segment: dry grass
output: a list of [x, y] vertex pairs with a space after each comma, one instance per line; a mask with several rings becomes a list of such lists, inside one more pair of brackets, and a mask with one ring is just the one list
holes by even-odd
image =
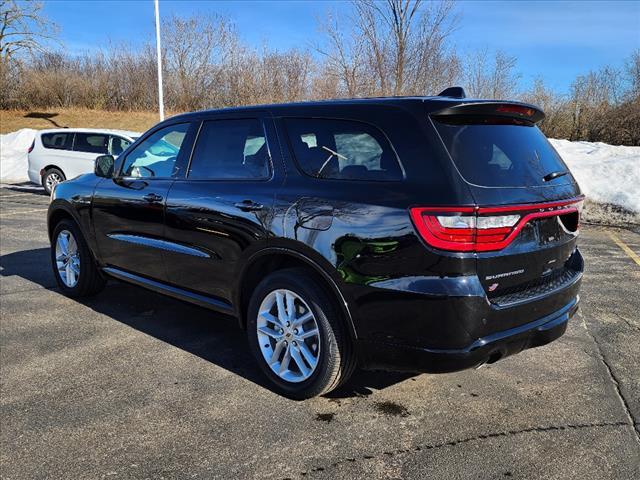
[[129, 111], [111, 111], [80, 109], [48, 109], [39, 111], [11, 110], [0, 110], [0, 133], [4, 134], [24, 128], [42, 129], [67, 127], [108, 128], [120, 129], [144, 132], [159, 121], [158, 112]]

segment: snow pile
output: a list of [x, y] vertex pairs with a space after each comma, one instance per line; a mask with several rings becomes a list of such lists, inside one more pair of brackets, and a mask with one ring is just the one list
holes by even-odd
[[640, 147], [620, 146], [614, 146], [599, 142], [573, 142], [566, 140], [549, 139], [570, 169], [588, 199], [594, 202], [616, 205], [636, 213], [640, 213]]
[[28, 165], [27, 153], [29, 148], [33, 142], [36, 130], [32, 129], [22, 129], [12, 133], [0, 135], [0, 180], [3, 182], [23, 182], [28, 181], [27, 173]]

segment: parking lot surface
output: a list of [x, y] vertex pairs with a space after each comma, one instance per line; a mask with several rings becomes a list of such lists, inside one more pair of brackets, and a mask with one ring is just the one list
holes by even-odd
[[444, 375], [404, 375], [380, 372], [357, 372], [349, 385], [327, 396], [297, 403], [270, 392], [247, 348], [244, 334], [231, 319], [128, 285], [111, 282], [99, 296], [78, 302], [58, 293], [50, 266], [46, 222], [47, 197], [35, 188], [8, 186], [0, 188], [0, 476], [5, 479], [63, 478], [329, 478], [537, 478], [621, 479], [640, 478], [640, 268], [640, 233], [629, 230], [583, 226], [580, 245], [586, 260], [580, 310], [561, 339], [545, 347], [527, 351], [481, 369]]

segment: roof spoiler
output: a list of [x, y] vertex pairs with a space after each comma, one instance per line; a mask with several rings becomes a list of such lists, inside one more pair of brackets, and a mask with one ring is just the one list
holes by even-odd
[[462, 99], [466, 98], [466, 93], [465, 91], [462, 87], [456, 86], [452, 87], [447, 88], [438, 94], [437, 96], [455, 98]]
[[489, 102], [483, 102], [463, 103], [434, 112], [430, 115], [437, 117], [448, 117], [452, 116], [465, 117], [499, 117], [515, 119], [535, 124], [543, 120], [545, 116], [544, 112], [537, 107], [529, 104], [518, 102], [511, 102], [491, 101]]

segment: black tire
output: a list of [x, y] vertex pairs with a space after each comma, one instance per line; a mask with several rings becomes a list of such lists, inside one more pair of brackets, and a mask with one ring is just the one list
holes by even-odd
[[[99, 292], [104, 288], [106, 281], [99, 271], [92, 253], [87, 244], [79, 228], [76, 223], [68, 219], [63, 219], [55, 227], [53, 232], [51, 246], [51, 259], [54, 276], [61, 291], [67, 296], [76, 298], [90, 296]], [[77, 283], [71, 287], [65, 284], [57, 268], [56, 255], [56, 243], [61, 232], [66, 230], [72, 234], [77, 244], [80, 263], [79, 273], [77, 277]]]
[[[338, 387], [349, 378], [355, 369], [356, 359], [352, 342], [343, 317], [332, 295], [326, 291], [325, 287], [314, 278], [314, 274], [302, 268], [292, 268], [274, 272], [265, 278], [255, 289], [251, 297], [247, 311], [247, 334], [250, 348], [260, 367], [272, 384], [275, 391], [289, 398], [300, 400], [324, 394]], [[290, 290], [303, 299], [313, 313], [318, 327], [320, 343], [317, 366], [309, 378], [297, 383], [287, 381], [279, 377], [271, 368], [265, 359], [261, 350], [257, 333], [257, 325], [258, 311], [264, 299], [272, 292], [279, 289]]]
[[[42, 177], [42, 185], [48, 195], [50, 195], [54, 183], [58, 183], [62, 181], [66, 180], [66, 178], [62, 171], [56, 168], [48, 168], [44, 173]], [[57, 180], [54, 182], [50, 182], [54, 177]]]

